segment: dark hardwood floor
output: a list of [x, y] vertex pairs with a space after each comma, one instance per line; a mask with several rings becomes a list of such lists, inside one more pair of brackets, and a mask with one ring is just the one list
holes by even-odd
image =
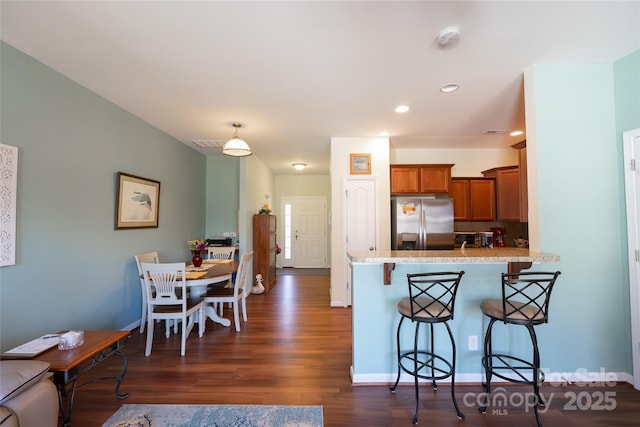
[[[179, 334], [165, 340], [162, 327], [156, 329], [151, 357], [144, 357], [144, 336], [134, 329], [124, 349], [130, 363], [121, 390], [130, 394], [126, 400], [117, 400], [114, 395], [114, 382], [110, 380], [93, 382], [78, 389], [72, 416], [72, 427], [101, 426], [123, 403], [322, 405], [325, 426], [411, 426], [414, 408], [413, 386], [400, 386], [395, 394], [390, 393], [387, 385], [352, 387], [349, 374], [351, 359], [351, 308], [330, 308], [329, 276], [280, 275], [277, 284], [269, 293], [248, 298], [249, 321], [239, 333], [208, 321], [205, 335], [199, 339], [195, 328], [187, 341], [186, 357], [180, 357]], [[546, 398], [552, 397], [549, 407], [541, 416], [545, 426], [640, 426], [640, 393], [625, 382], [612, 387], [545, 386], [541, 389]], [[523, 386], [505, 386], [508, 405], [489, 409], [486, 415], [479, 414], [477, 399], [482, 390], [481, 385], [457, 385], [456, 393], [466, 420], [458, 421], [451, 401], [449, 388], [443, 384], [436, 392], [426, 385], [421, 388], [419, 425], [450, 426], [536, 426], [534, 414], [520, 406], [518, 397], [532, 390]], [[122, 360], [114, 356], [92, 372], [95, 377], [118, 374]], [[225, 317], [231, 316], [231, 309], [225, 309]]]

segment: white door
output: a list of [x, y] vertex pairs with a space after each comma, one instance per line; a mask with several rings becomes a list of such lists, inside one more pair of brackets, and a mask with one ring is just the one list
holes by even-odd
[[327, 268], [327, 206], [326, 197], [282, 197], [282, 210], [284, 219], [283, 236], [284, 254], [282, 262], [282, 267], [309, 268]]
[[624, 147], [626, 205], [627, 209], [627, 229], [629, 260], [630, 294], [631, 320], [632, 344], [634, 387], [640, 391], [640, 129], [636, 129], [623, 134]]
[[[347, 178], [345, 184], [344, 200], [345, 212], [345, 245], [347, 252], [358, 251], [372, 251], [376, 250], [377, 244], [377, 211], [376, 182], [375, 178]], [[348, 264], [347, 257], [345, 255], [345, 270], [347, 273], [347, 293], [346, 297], [347, 305], [351, 305], [351, 279], [350, 268]]]
[[294, 267], [299, 268], [326, 268], [326, 199], [323, 197], [299, 197], [295, 199], [293, 211]]

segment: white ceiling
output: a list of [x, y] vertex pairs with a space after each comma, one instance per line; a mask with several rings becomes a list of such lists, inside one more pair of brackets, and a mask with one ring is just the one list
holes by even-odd
[[[275, 174], [296, 173], [290, 163], [307, 162], [307, 174], [326, 174], [329, 170], [330, 137], [376, 136], [382, 131], [390, 132], [391, 147], [455, 148], [509, 146], [525, 138], [484, 134], [490, 130], [524, 129], [522, 75], [527, 66], [543, 63], [611, 63], [640, 48], [640, 1], [508, 1], [319, 1], [195, 1], [84, 1], [1, 1], [1, 39], [190, 146], [193, 140], [228, 140], [233, 134], [232, 122], [241, 122], [240, 136], [249, 143], [255, 153]], [[460, 27], [460, 42], [441, 49], [435, 40], [440, 30], [450, 26]], [[439, 93], [440, 86], [457, 82], [461, 89], [451, 94]], [[410, 112], [400, 115], [393, 111], [400, 103], [410, 106]], [[206, 155], [219, 155], [219, 149], [197, 149]]]

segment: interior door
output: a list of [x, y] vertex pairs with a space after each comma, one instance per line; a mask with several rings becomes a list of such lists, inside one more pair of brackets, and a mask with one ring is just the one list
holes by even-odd
[[293, 257], [295, 268], [327, 268], [327, 262], [326, 203], [326, 197], [295, 197], [293, 205], [293, 224], [292, 222], [294, 256]]
[[[376, 250], [377, 244], [377, 227], [378, 225], [377, 214], [376, 182], [375, 178], [347, 178], [345, 182], [345, 198], [343, 206], [345, 206], [345, 245], [347, 252], [354, 251], [371, 251]], [[346, 253], [344, 258], [346, 263], [344, 271], [348, 272], [347, 277], [347, 293], [346, 297], [347, 305], [351, 305], [351, 276]]]
[[634, 387], [640, 391], [640, 129], [623, 133], [624, 147], [626, 207], [627, 207], [627, 228], [629, 263], [630, 295], [632, 346]]

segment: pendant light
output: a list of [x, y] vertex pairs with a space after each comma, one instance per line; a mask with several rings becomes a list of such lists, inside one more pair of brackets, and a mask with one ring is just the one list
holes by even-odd
[[248, 156], [252, 154], [251, 150], [247, 143], [243, 140], [238, 137], [238, 130], [242, 125], [239, 123], [233, 123], [233, 125], [236, 129], [233, 136], [230, 140], [226, 142], [223, 148], [222, 153], [229, 156], [233, 156], [237, 157]]

